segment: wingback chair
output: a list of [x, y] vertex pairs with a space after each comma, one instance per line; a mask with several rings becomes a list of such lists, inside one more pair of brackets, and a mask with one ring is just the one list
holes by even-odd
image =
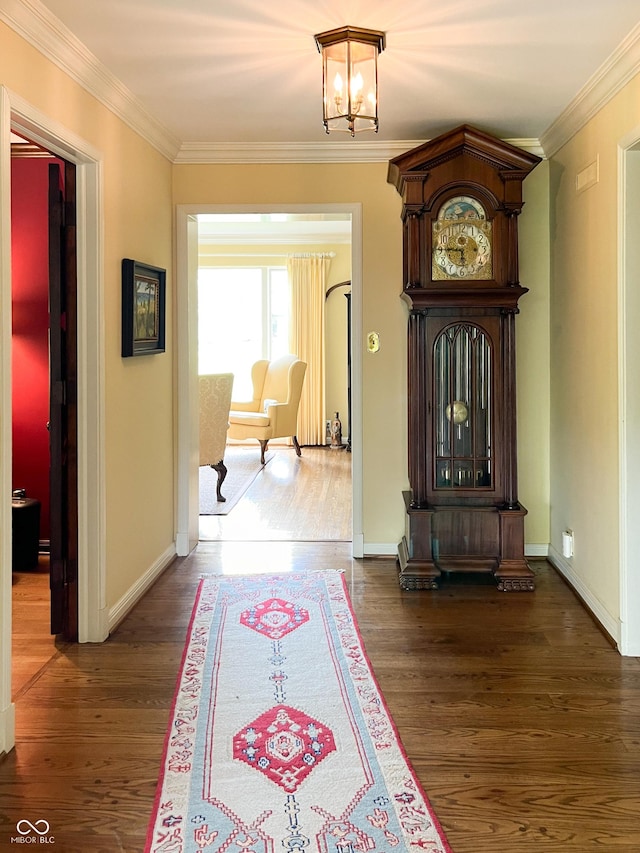
[[233, 373], [203, 375], [199, 376], [199, 446], [200, 466], [210, 466], [218, 473], [216, 492], [217, 501], [222, 502], [226, 500], [221, 493], [221, 487], [227, 473], [224, 460], [233, 382]]
[[255, 438], [260, 442], [261, 452], [261, 464], [265, 465], [265, 453], [270, 439], [282, 437], [291, 437], [298, 457], [301, 452], [296, 434], [298, 409], [307, 365], [294, 355], [287, 355], [273, 361], [263, 360], [257, 361], [252, 368], [253, 400], [246, 402], [232, 401], [229, 416], [229, 437], [235, 439]]

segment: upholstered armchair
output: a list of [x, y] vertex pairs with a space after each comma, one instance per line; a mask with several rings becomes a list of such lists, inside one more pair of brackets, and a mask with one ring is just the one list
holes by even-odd
[[226, 500], [221, 493], [221, 487], [227, 473], [224, 459], [233, 382], [233, 373], [203, 375], [199, 376], [199, 442], [200, 466], [210, 466], [215, 470], [218, 476], [216, 492], [217, 501], [222, 502]]
[[259, 441], [261, 449], [261, 464], [265, 464], [265, 454], [269, 440], [281, 437], [291, 437], [298, 457], [301, 452], [296, 434], [298, 409], [307, 365], [294, 355], [287, 355], [273, 361], [261, 360], [255, 363], [252, 368], [253, 397], [252, 401], [242, 402], [232, 401], [229, 416], [229, 437], [235, 439], [255, 438]]

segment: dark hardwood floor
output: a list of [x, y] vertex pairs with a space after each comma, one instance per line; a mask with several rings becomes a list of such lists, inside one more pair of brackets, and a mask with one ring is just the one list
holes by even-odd
[[177, 673], [199, 576], [205, 572], [251, 572], [343, 568], [369, 657], [410, 760], [456, 853], [637, 853], [640, 849], [640, 660], [620, 658], [570, 590], [545, 560], [532, 561], [537, 587], [535, 593], [499, 593], [487, 577], [453, 577], [435, 592], [403, 592], [398, 587], [396, 562], [390, 558], [353, 560], [346, 542], [220, 541], [201, 543], [190, 557], [176, 560], [104, 645], [54, 645], [51, 657], [17, 694], [17, 748], [0, 762], [0, 851], [14, 849], [17, 822], [47, 820], [57, 853], [138, 853], [143, 850]]

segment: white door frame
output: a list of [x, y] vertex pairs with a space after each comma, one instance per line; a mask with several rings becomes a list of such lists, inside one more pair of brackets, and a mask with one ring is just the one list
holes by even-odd
[[198, 465], [197, 328], [197, 215], [208, 213], [346, 213], [351, 215], [352, 319], [352, 504], [352, 552], [354, 557], [362, 557], [364, 550], [362, 498], [362, 221], [362, 204], [252, 205], [190, 205], [177, 205], [176, 217], [177, 239], [177, 334], [178, 368], [177, 372], [178, 418], [177, 488], [178, 494], [176, 548], [179, 556], [185, 556], [196, 546], [198, 539]]
[[640, 318], [640, 244], [638, 240], [640, 229], [640, 126], [623, 137], [618, 146], [618, 327], [619, 460], [620, 500], [619, 504], [620, 616], [620, 636], [619, 649], [622, 655], [640, 656], [640, 526], [638, 522], [640, 515], [640, 379], [637, 368], [640, 358], [640, 337], [638, 333], [638, 322]]
[[11, 169], [10, 134], [12, 129], [76, 166], [77, 263], [78, 283], [78, 391], [78, 622], [80, 642], [102, 642], [108, 635], [108, 614], [106, 606], [105, 549], [104, 357], [103, 304], [102, 163], [100, 153], [89, 144], [6, 88], [0, 85], [0, 410], [0, 589], [0, 752], [10, 750], [15, 743], [14, 708], [11, 702], [11, 536], [7, 534], [11, 529], [12, 449], [11, 428]]

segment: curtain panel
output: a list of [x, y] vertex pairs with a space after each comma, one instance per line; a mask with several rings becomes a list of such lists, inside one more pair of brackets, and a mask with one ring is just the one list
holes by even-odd
[[326, 416], [325, 393], [325, 300], [326, 284], [332, 255], [327, 253], [316, 254], [292, 255], [286, 260], [291, 292], [290, 351], [308, 364], [298, 416], [298, 439], [301, 445], [323, 445], [325, 441], [325, 422]]

